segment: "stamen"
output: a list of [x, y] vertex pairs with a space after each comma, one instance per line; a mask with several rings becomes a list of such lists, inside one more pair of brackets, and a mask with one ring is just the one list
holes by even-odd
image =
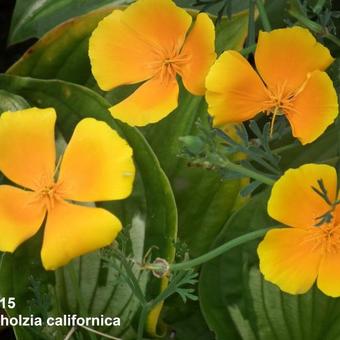
[[179, 47], [174, 43], [166, 52], [163, 47], [163, 50], [158, 50], [154, 61], [149, 63], [148, 66], [154, 71], [155, 75], [159, 77], [161, 81], [166, 84], [176, 78], [176, 74], [181, 74], [181, 66], [184, 65], [190, 61], [190, 56], [181, 53]]
[[322, 250], [321, 251], [323, 254], [330, 253], [332, 254], [340, 252], [340, 226], [336, 225], [328, 224], [330, 225], [325, 225], [321, 227], [312, 227], [308, 229], [308, 236], [304, 238], [304, 239], [301, 245], [308, 245], [312, 251]]

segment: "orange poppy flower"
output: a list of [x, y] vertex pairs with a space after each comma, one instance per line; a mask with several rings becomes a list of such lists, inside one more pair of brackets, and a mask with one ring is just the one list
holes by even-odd
[[213, 23], [206, 13], [198, 14], [194, 25], [188, 33], [192, 22], [192, 17], [183, 9], [179, 8], [170, 0], [138, 0], [123, 11], [115, 10], [101, 21], [91, 36], [89, 44], [89, 52], [92, 68], [92, 72], [102, 90], [107, 91], [121, 85], [139, 83], [144, 82], [134, 93], [124, 100], [110, 108], [112, 116], [134, 126], [142, 126], [162, 120], [178, 106], [178, 98], [179, 88], [176, 79], [176, 74], [180, 75], [187, 90], [194, 95], [205, 95], [205, 78], [216, 57], [214, 44], [215, 34]]
[[126, 197], [131, 193], [135, 170], [132, 158], [132, 150], [125, 141], [105, 123], [91, 118], [83, 119], [76, 127], [72, 137], [64, 153], [60, 166], [56, 166], [56, 156], [54, 134], [56, 114], [53, 108], [43, 109], [32, 108], [21, 111], [2, 113], [0, 119], [0, 170], [10, 180], [22, 188], [15, 187], [11, 185], [0, 185], [0, 250], [4, 252], [13, 252], [18, 246], [37, 232], [46, 218], [41, 256], [43, 265], [48, 270], [55, 269], [67, 263], [73, 258], [107, 245], [113, 241], [121, 229], [121, 224], [118, 218], [104, 209], [77, 204], [75, 202], [84, 202], [121, 199]]
[[328, 49], [318, 43], [309, 31], [300, 27], [279, 29], [268, 32], [260, 32], [255, 53], [255, 62], [258, 73], [254, 70], [246, 59], [239, 53], [235, 51], [227, 51], [222, 54], [211, 68], [206, 80], [208, 110], [213, 119], [214, 125], [219, 126], [227, 123], [247, 121], [261, 112], [273, 115], [272, 124], [277, 115], [285, 115], [291, 125], [293, 135], [299, 139], [302, 144], [310, 143], [320, 136], [334, 120], [338, 113], [338, 104], [337, 95], [332, 82], [328, 75], [324, 71], [333, 61]]
[[[337, 176], [336, 171], [332, 166], [317, 164], [307, 164], [295, 169], [290, 169], [274, 184], [268, 204], [268, 212], [271, 217], [290, 227], [273, 229], [268, 232], [258, 248], [258, 253], [260, 261], [260, 269], [265, 279], [279, 286], [281, 290], [293, 294], [299, 294], [307, 292], [316, 280], [318, 288], [329, 296], [336, 297], [340, 296], [340, 206], [334, 201], [338, 198], [337, 185]], [[319, 189], [318, 181], [322, 180], [329, 202], [328, 202], [312, 188]], [[321, 219], [325, 214], [333, 217], [320, 223]]]

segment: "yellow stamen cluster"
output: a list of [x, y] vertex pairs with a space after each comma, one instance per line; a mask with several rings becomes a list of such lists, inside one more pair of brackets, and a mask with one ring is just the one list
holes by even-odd
[[273, 89], [266, 89], [267, 94], [269, 98], [263, 104], [263, 111], [268, 115], [273, 114], [271, 125], [271, 133], [272, 135], [273, 128], [275, 121], [276, 116], [287, 114], [290, 114], [296, 112], [294, 108], [294, 101], [297, 96], [302, 92], [305, 87], [309, 77], [307, 79], [297, 90], [293, 91], [289, 91], [287, 88], [287, 82], [280, 83]]
[[181, 75], [181, 66], [184, 65], [190, 61], [190, 57], [182, 54], [178, 46], [174, 45], [171, 49], [167, 50], [160, 48], [154, 50], [155, 54], [155, 61], [152, 63], [150, 63], [150, 67], [154, 70], [156, 77], [158, 77], [166, 84], [171, 81], [175, 79], [177, 73]]
[[324, 225], [320, 227], [312, 227], [307, 231], [311, 234], [304, 240], [311, 244], [311, 250], [315, 251], [321, 248], [322, 254], [332, 254], [340, 252], [340, 225], [334, 225], [333, 223], [329, 223]]

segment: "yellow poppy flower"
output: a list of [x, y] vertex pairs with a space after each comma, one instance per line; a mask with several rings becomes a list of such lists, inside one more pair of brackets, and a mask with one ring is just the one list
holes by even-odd
[[67, 263], [74, 258], [109, 244], [115, 239], [121, 228], [120, 220], [104, 209], [76, 204], [69, 201], [85, 202], [124, 199], [131, 193], [135, 170], [132, 158], [132, 150], [125, 141], [105, 123], [91, 118], [86, 118], [79, 122], [65, 151], [60, 166], [56, 166], [56, 156], [54, 134], [56, 114], [53, 108], [43, 109], [32, 108], [20, 111], [3, 113], [0, 117], [0, 170], [10, 180], [22, 188], [6, 185], [0, 185], [0, 251], [13, 253], [18, 246], [37, 232], [46, 218], [41, 256], [43, 265], [47, 270], [53, 270]]
[[176, 74], [180, 75], [187, 90], [194, 95], [205, 95], [205, 78], [216, 57], [214, 44], [215, 34], [213, 23], [206, 13], [198, 14], [195, 23], [189, 32], [192, 21], [192, 17], [183, 9], [177, 7], [172, 0], [138, 0], [123, 11], [115, 10], [101, 21], [91, 36], [89, 43], [89, 52], [92, 68], [92, 72], [102, 90], [107, 91], [121, 85], [132, 84], [144, 82], [134, 93], [124, 100], [109, 109], [113, 117], [134, 126], [142, 126], [159, 121], [165, 117], [177, 107], [179, 88], [176, 79]]
[[260, 112], [273, 115], [272, 124], [277, 115], [285, 115], [291, 125], [293, 135], [299, 139], [302, 144], [310, 143], [320, 136], [334, 120], [338, 113], [338, 104], [337, 95], [332, 82], [328, 75], [324, 71], [333, 61], [328, 49], [318, 43], [309, 31], [300, 27], [277, 29], [270, 32], [260, 32], [255, 53], [255, 62], [258, 73], [254, 70], [246, 59], [239, 53], [235, 51], [225, 51], [211, 68], [206, 80], [208, 110], [213, 119], [214, 125], [219, 126], [227, 123], [240, 122], [253, 118]]
[[[340, 206], [334, 203], [338, 196], [337, 189], [337, 176], [336, 171], [332, 166], [317, 164], [307, 164], [295, 169], [290, 169], [274, 184], [268, 204], [268, 212], [271, 217], [290, 227], [279, 228], [270, 230], [258, 247], [258, 253], [260, 261], [260, 269], [266, 279], [279, 286], [283, 291], [293, 294], [299, 294], [307, 292], [316, 280], [318, 288], [329, 296], [336, 297], [340, 296]], [[327, 194], [329, 203], [319, 194], [312, 189], [315, 188], [321, 191], [318, 183], [321, 179]], [[333, 218], [321, 221], [321, 217], [326, 215]]]

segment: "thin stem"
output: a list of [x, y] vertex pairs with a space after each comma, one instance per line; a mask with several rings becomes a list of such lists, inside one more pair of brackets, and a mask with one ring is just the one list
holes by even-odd
[[236, 172], [245, 176], [245, 177], [249, 177], [259, 181], [259, 182], [272, 186], [275, 182], [273, 179], [249, 169], [237, 164], [233, 163], [226, 159], [225, 158], [222, 162], [224, 167], [232, 171]]
[[2, 268], [3, 263], [3, 259], [4, 259], [6, 253], [5, 252], [1, 254], [0, 263], [0, 273]]
[[[86, 316], [86, 310], [82, 300], [81, 291], [79, 286], [77, 282], [77, 277], [74, 266], [74, 263], [71, 263], [68, 268], [69, 268], [69, 273], [75, 296], [78, 304], [80, 315], [84, 317]], [[95, 336], [94, 335], [90, 333], [89, 335], [92, 340], [96, 340]]]
[[339, 39], [335, 36], [329, 33], [328, 33], [323, 36], [324, 38], [329, 40], [331, 41], [338, 46], [340, 46], [340, 39]]
[[295, 142], [292, 143], [281, 147], [276, 148], [272, 150], [272, 153], [279, 154], [283, 152], [288, 150], [293, 149], [296, 147], [300, 146], [300, 144]]
[[248, 0], [248, 5], [249, 9], [248, 14], [249, 19], [248, 20], [248, 33], [247, 46], [250, 46], [255, 44], [255, 4], [254, 0]]
[[253, 44], [249, 46], [242, 49], [240, 52], [243, 56], [247, 57], [249, 54], [254, 52], [256, 48], [256, 44]]
[[258, 230], [248, 233], [239, 237], [229, 241], [203, 255], [191, 260], [180, 263], [170, 264], [170, 271], [186, 270], [202, 264], [211, 260], [236, 247], [243, 244], [248, 242], [259, 238], [266, 234], [271, 228], [266, 228]]
[[119, 340], [123, 340], [120, 338], [119, 338], [103, 333], [93, 329], [86, 326], [78, 326], [88, 331], [96, 334], [109, 339]]
[[339, 160], [339, 156], [337, 156], [323, 160], [320, 161], [320, 163], [335, 163]]
[[65, 337], [64, 340], [68, 340], [71, 339], [72, 336], [77, 329], [77, 327], [73, 326], [75, 327], [72, 327]]
[[272, 29], [267, 13], [262, 0], [256, 0], [256, 4], [259, 11], [260, 19], [261, 19], [262, 25], [265, 31], [271, 31]]
[[151, 308], [152, 307], [148, 304], [145, 304], [142, 308], [142, 309], [139, 320], [137, 334], [137, 340], [142, 340], [143, 338], [144, 328], [147, 318], [149, 311]]
[[130, 287], [133, 291], [143, 306], [144, 305], [147, 303], [144, 294], [141, 288], [140, 287], [139, 283], [134, 274], [129, 264], [126, 260], [125, 256], [123, 255], [124, 256], [119, 256], [121, 262], [124, 267], [128, 277], [130, 281]]
[[321, 25], [309, 19], [305, 16], [299, 13], [295, 10], [288, 10], [288, 13], [298, 21], [308, 28], [312, 31], [316, 33], [320, 34], [324, 33]]
[[313, 12], [317, 14], [319, 14], [325, 5], [326, 0], [318, 0], [313, 9]]

